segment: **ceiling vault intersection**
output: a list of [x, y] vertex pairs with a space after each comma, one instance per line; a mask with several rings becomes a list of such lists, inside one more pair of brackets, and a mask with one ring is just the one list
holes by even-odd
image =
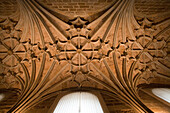
[[144, 104], [138, 94], [140, 85], [145, 84], [159, 83], [163, 80], [168, 83], [170, 79], [169, 41], [170, 23], [169, 18], [166, 13], [164, 14], [147, 16], [143, 15], [134, 8], [135, 0], [113, 0], [112, 4], [104, 10], [92, 15], [84, 16], [76, 16], [72, 18], [61, 13], [56, 12], [41, 4], [40, 0], [17, 0], [18, 10], [12, 15], [5, 17], [0, 17], [0, 85], [0, 89], [19, 89], [18, 98], [14, 105], [9, 109], [8, 113], [14, 112], [19, 113], [25, 112], [34, 106], [52, 97], [57, 96], [66, 89], [76, 88], [80, 90], [91, 88], [103, 92], [109, 92], [108, 94], [128, 105], [136, 112], [149, 113], [153, 112], [149, 107]]

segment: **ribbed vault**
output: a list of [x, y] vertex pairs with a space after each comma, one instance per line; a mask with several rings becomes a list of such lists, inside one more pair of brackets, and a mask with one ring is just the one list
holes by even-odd
[[170, 13], [168, 9], [162, 13], [157, 15], [156, 14], [148, 15], [142, 13], [141, 8], [137, 8], [140, 2], [132, 0], [115, 0], [106, 2], [104, 7], [99, 10], [89, 13], [88, 11], [84, 16], [77, 13], [76, 12], [72, 15], [49, 6], [56, 3], [54, 1], [50, 4], [42, 0], [17, 0], [17, 10], [13, 14], [9, 16], [5, 13], [0, 19], [0, 74], [0, 89], [16, 89], [19, 93], [15, 103], [8, 111], [8, 113], [14, 112], [23, 113], [42, 102], [54, 97], [56, 97], [64, 91], [73, 91], [70, 89], [79, 90], [85, 90], [89, 91], [94, 90], [101, 92], [102, 96], [106, 98], [108, 97], [114, 100], [114, 101], [119, 100], [122, 105], [126, 105], [125, 109], [131, 112], [138, 112], [149, 113], [153, 112], [149, 107], [144, 104], [138, 94], [140, 87], [144, 84], [169, 84], [170, 79], [169, 40], [170, 25], [169, 14]]

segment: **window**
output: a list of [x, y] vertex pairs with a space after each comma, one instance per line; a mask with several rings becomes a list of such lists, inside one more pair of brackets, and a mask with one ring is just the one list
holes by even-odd
[[160, 98], [168, 102], [169, 104], [170, 102], [170, 89], [166, 88], [156, 88], [152, 89], [153, 94], [154, 94]]
[[2, 101], [4, 99], [5, 95], [1, 93], [0, 96], [0, 101]]
[[53, 113], [103, 113], [103, 111], [99, 101], [97, 97], [93, 94], [85, 92], [74, 92], [76, 93], [72, 93], [64, 96], [59, 100], [58, 104], [55, 109]]

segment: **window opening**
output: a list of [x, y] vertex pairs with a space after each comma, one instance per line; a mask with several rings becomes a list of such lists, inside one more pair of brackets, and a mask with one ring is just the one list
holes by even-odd
[[98, 97], [93, 94], [86, 92], [77, 92], [73, 93], [63, 96], [59, 101], [53, 113], [104, 113], [100, 103]]
[[166, 101], [169, 103], [170, 103], [170, 89], [168, 88], [156, 88], [152, 89], [153, 94]]

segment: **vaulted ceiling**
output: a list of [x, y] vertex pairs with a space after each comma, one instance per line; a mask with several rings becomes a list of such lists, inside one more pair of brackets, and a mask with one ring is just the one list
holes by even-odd
[[[12, 112], [24, 113], [34, 106], [38, 106], [46, 105], [49, 109], [55, 98], [63, 92], [70, 91], [99, 91], [102, 95], [106, 104], [111, 112], [157, 112], [158, 109], [152, 109], [152, 106], [141, 100], [149, 95], [138, 89], [143, 89], [161, 86], [166, 87], [170, 86], [170, 38], [170, 2], [167, 0], [106, 0], [23, 0], [1, 0], [0, 3], [0, 75], [0, 92], [6, 95], [5, 99], [0, 102], [2, 111], [11, 113]], [[154, 100], [148, 97], [143, 100], [149, 99]], [[6, 101], [11, 99], [11, 103]], [[165, 112], [169, 110], [167, 106]]]

